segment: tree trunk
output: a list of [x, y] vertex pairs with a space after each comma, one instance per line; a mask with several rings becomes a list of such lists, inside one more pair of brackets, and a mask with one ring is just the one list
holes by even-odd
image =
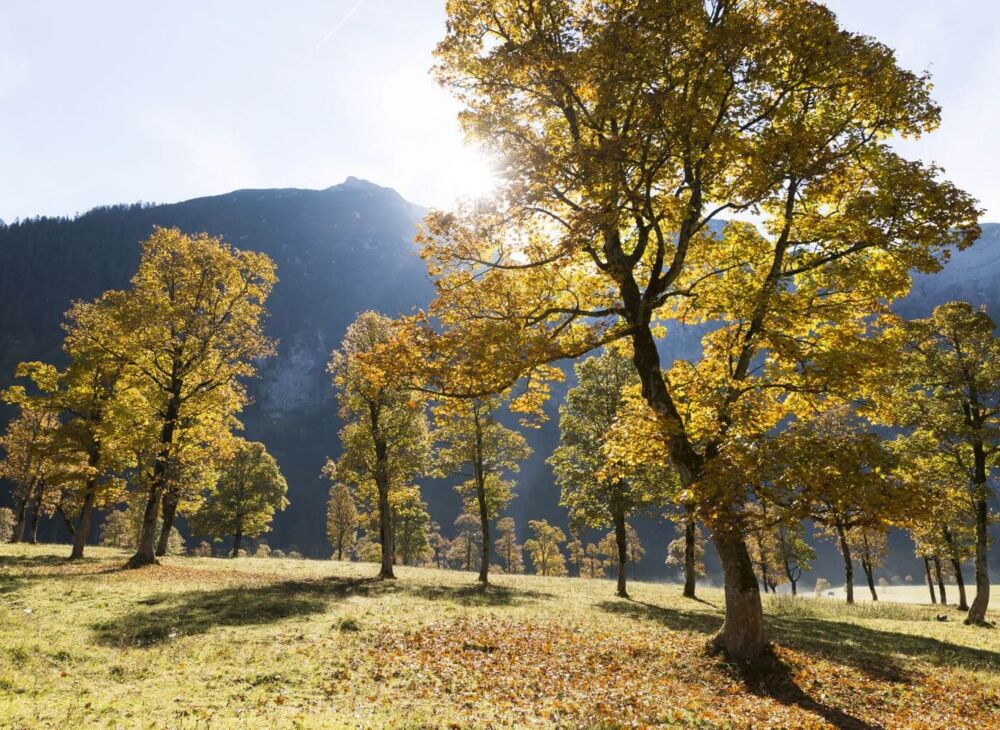
[[793, 579], [790, 579], [791, 592], [793, 596], [797, 596], [797, 580]]
[[947, 525], [942, 525], [942, 531], [945, 542], [948, 547], [951, 562], [959, 594], [959, 610], [968, 611], [969, 607], [967, 601], [966, 592], [962, 567], [954, 540], [954, 538]]
[[862, 559], [861, 563], [873, 601], [879, 601], [873, 576], [873, 567], [866, 559]]
[[991, 586], [988, 565], [988, 505], [984, 494], [976, 503], [976, 538], [974, 562], [976, 589], [976, 594], [969, 611], [966, 622], [972, 624], [985, 624]]
[[628, 599], [626, 570], [627, 552], [627, 536], [624, 511], [616, 510], [613, 516], [614, 527], [617, 552], [617, 587], [616, 592], [619, 597]]
[[342, 562], [343, 548], [343, 538], [339, 538], [337, 546], [337, 560]]
[[733, 660], [755, 663], [767, 654], [768, 648], [764, 627], [762, 606], [757, 580], [751, 559], [742, 535], [738, 529], [730, 527], [723, 530], [716, 530], [713, 538], [723, 567], [726, 611], [724, 623], [719, 633], [712, 642], [715, 647], [724, 651]]
[[488, 585], [489, 581], [489, 559], [490, 547], [489, 520], [484, 481], [482, 477], [481, 471], [477, 466], [477, 498], [482, 536], [481, 557], [481, 563], [478, 580], [484, 587]]
[[162, 503], [162, 524], [156, 549], [154, 554], [159, 557], [166, 555], [168, 547], [170, 534], [177, 511], [179, 498], [175, 489], [169, 489], [164, 492]]
[[173, 394], [168, 404], [165, 418], [161, 431], [158, 454], [155, 462], [136, 553], [128, 560], [126, 568], [138, 568], [156, 563], [155, 547], [157, 519], [159, 515], [162, 497], [167, 481], [170, 452], [180, 408], [180, 383], [175, 383]]
[[389, 484], [378, 484], [379, 500], [379, 525], [381, 548], [381, 564], [379, 577], [386, 579], [394, 579], [394, 551], [393, 528], [391, 513], [388, 496]]
[[689, 598], [695, 598], [696, 584], [696, 532], [697, 528], [694, 518], [690, 513], [690, 509], [687, 509], [687, 516], [685, 524], [685, 546], [684, 581], [683, 596]]
[[26, 524], [27, 509], [28, 505], [30, 490], [25, 494], [23, 498], [19, 500], [17, 508], [17, 520], [10, 543], [19, 543], [24, 540], [24, 536]]
[[61, 501], [56, 507], [56, 511], [63, 520], [69, 534], [71, 538], [75, 539], [77, 532], [77, 530], [71, 518], [67, 515], [65, 510]]
[[929, 558], [924, 557], [924, 561], [926, 574], [927, 583], [929, 590], [932, 604], [936, 604], [937, 602]]
[[37, 544], [37, 532], [41, 514], [41, 501], [39, 499], [34, 502], [28, 541], [32, 545]]
[[845, 587], [848, 604], [854, 604], [853, 577], [853, 566], [851, 556], [850, 548], [848, 543], [846, 530], [841, 522], [837, 521], [836, 528], [839, 537], [842, 555], [844, 561], [845, 573]]
[[95, 498], [95, 486], [91, 480], [88, 480], [88, 484], [80, 517], [80, 523], [75, 535], [70, 559], [74, 560], [83, 558], [86, 544], [90, 534]]
[[234, 545], [233, 550], [231, 556], [233, 558], [237, 558], [241, 545], [243, 537], [242, 532], [242, 527], [241, 525], [237, 527], [234, 538]]
[[940, 558], [935, 556], [933, 560], [940, 598], [940, 603], [943, 605], [947, 605], [947, 599], [945, 583], [943, 577]]

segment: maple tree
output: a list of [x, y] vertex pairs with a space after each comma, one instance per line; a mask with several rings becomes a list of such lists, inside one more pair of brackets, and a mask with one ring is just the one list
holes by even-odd
[[[57, 415], [40, 400], [26, 395], [22, 386], [15, 386], [3, 392], [3, 400], [18, 407], [18, 416], [8, 422], [6, 430], [0, 441], [3, 451], [3, 458], [0, 462], [0, 475], [14, 483], [15, 521], [11, 542], [24, 541], [27, 528], [29, 542], [35, 542], [35, 533], [40, 515], [44, 513], [51, 514], [59, 500], [53, 500], [54, 490], [48, 485], [54, 470], [53, 447], [52, 441], [58, 425]], [[29, 509], [32, 523], [29, 529], [27, 523]]]
[[479, 562], [483, 554], [481, 526], [476, 516], [466, 511], [457, 517], [454, 524], [457, 531], [455, 538], [451, 540], [449, 548], [449, 560], [457, 565], [462, 570], [469, 571], [481, 567]]
[[515, 519], [511, 517], [504, 517], [497, 521], [497, 537], [494, 547], [503, 571], [508, 574], [524, 572], [523, 547], [518, 543]]
[[375, 490], [374, 508], [379, 526], [379, 540], [382, 547], [380, 577], [393, 578], [394, 545], [390, 494], [428, 471], [430, 454], [428, 431], [423, 401], [418, 392], [396, 377], [391, 370], [371, 367], [366, 355], [391, 340], [394, 326], [393, 321], [377, 312], [362, 312], [348, 328], [339, 350], [332, 354], [328, 368], [338, 391], [339, 413], [345, 424], [340, 432], [341, 456], [327, 467], [329, 476], [364, 490]]
[[[578, 385], [569, 390], [559, 412], [560, 443], [549, 458], [561, 493], [561, 504], [569, 509], [571, 520], [592, 528], [613, 527], [617, 549], [617, 595], [627, 597], [626, 563], [628, 559], [628, 537], [626, 520], [632, 515], [664, 503], [679, 491], [673, 469], [663, 466], [617, 461], [608, 448], [608, 440], [614, 437], [616, 424], [623, 418], [629, 389], [639, 383], [634, 367], [626, 355], [614, 348], [608, 348], [603, 354], [580, 361], [574, 367]], [[586, 548], [577, 540], [580, 556]]]
[[[143, 243], [139, 267], [127, 291], [108, 291], [92, 303], [75, 303], [68, 315], [72, 325], [67, 334], [67, 347], [101, 351], [123, 367], [123, 386], [139, 392], [153, 435], [151, 443], [152, 463], [142, 530], [136, 552], [127, 564], [132, 568], [154, 563], [158, 547], [165, 551], [178, 502], [164, 497], [171, 480], [171, 465], [176, 463], [176, 445], [185, 428], [200, 426], [203, 434], [227, 437], [248, 397], [240, 379], [256, 375], [257, 361], [274, 353], [274, 343], [263, 334], [266, 300], [276, 280], [274, 265], [266, 255], [234, 249], [221, 239], [204, 234], [187, 235], [175, 228], [157, 228]], [[156, 545], [157, 519], [163, 519], [160, 544]]]
[[530, 456], [531, 450], [522, 434], [498, 422], [497, 415], [504, 399], [500, 396], [483, 396], [466, 399], [446, 399], [434, 407], [434, 439], [439, 443], [435, 456], [436, 468], [443, 477], [456, 475], [466, 478], [455, 487], [459, 494], [463, 496], [466, 509], [474, 510], [479, 516], [482, 554], [478, 579], [484, 586], [489, 582], [490, 522], [512, 501], [514, 483], [507, 475], [519, 471], [521, 463]]
[[0, 543], [9, 542], [13, 536], [17, 521], [13, 509], [6, 507], [0, 508]]
[[233, 536], [232, 557], [236, 557], [243, 544], [244, 537], [255, 538], [268, 531], [275, 514], [287, 507], [287, 484], [274, 458], [268, 453], [264, 444], [238, 439], [232, 454], [223, 464], [217, 482], [208, 492], [203, 503], [190, 519], [195, 533], [218, 539]]
[[[527, 375], [533, 383], [559, 375], [543, 368], [557, 359], [578, 357], [614, 339], [628, 341], [644, 400], [661, 424], [660, 451], [668, 456], [697, 515], [709, 526], [724, 569], [727, 615], [716, 644], [738, 659], [754, 660], [767, 650], [759, 592], [743, 536], [744, 489], [716, 488], [711, 477], [731, 440], [747, 432], [764, 433], [801, 407], [817, 369], [828, 375], [848, 365], [841, 353], [862, 334], [871, 315], [908, 290], [910, 270], [936, 271], [948, 244], [969, 245], [978, 235], [976, 204], [931, 167], [905, 160], [887, 146], [891, 136], [915, 137], [935, 127], [940, 115], [927, 78], [900, 69], [891, 50], [869, 37], [845, 32], [829, 9], [808, 0], [615, 0], [611, 2], [456, 0], [448, 4], [447, 35], [437, 48], [437, 76], [462, 102], [461, 122], [468, 135], [504, 160], [504, 182], [493, 201], [428, 216], [420, 242], [437, 290], [428, 314], [414, 318], [390, 362], [421, 372], [428, 389], [457, 395], [501, 391]], [[711, 324], [700, 359], [676, 361], [664, 371], [656, 341], [663, 322], [678, 319]], [[750, 211], [760, 224], [722, 223], [723, 215]]]
[[880, 524], [875, 526], [864, 526], [851, 532], [848, 541], [851, 547], [852, 555], [856, 556], [862, 567], [873, 601], [878, 601], [878, 596], [875, 585], [874, 571], [882, 566], [888, 554], [888, 529]]
[[917, 478], [932, 487], [931, 503], [947, 521], [963, 513], [969, 517], [974, 530], [974, 559], [976, 594], [966, 618], [970, 623], [984, 624], [990, 595], [989, 560], [989, 501], [994, 491], [991, 485], [1000, 452], [1000, 339], [994, 334], [995, 322], [984, 312], [963, 301], [936, 306], [930, 317], [910, 321], [886, 320], [884, 336], [901, 355], [894, 362], [892, 387], [873, 390], [874, 414], [885, 422], [906, 429], [913, 446], [922, 456], [916, 467]]
[[359, 522], [359, 516], [354, 498], [348, 485], [340, 483], [336, 483], [331, 486], [327, 506], [327, 536], [334, 549], [334, 553], [337, 560], [343, 560], [345, 553], [349, 551], [356, 541]]
[[566, 535], [559, 527], [551, 525], [545, 520], [529, 520], [529, 528], [532, 534], [531, 538], [525, 541], [524, 548], [531, 558], [534, 569], [537, 574], [544, 576], [557, 576], [566, 574], [565, 557], [559, 547], [566, 542]]

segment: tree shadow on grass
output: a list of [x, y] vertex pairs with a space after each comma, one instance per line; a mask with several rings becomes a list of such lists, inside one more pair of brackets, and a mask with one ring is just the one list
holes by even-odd
[[480, 585], [455, 586], [427, 585], [405, 586], [403, 590], [416, 597], [427, 600], [446, 600], [462, 606], [501, 606], [508, 607], [522, 605], [540, 600], [550, 600], [554, 595], [542, 591], [519, 589], [492, 584], [485, 589]]
[[[779, 645], [807, 654], [818, 655], [831, 662], [853, 667], [872, 679], [894, 683], [911, 683], [915, 681], [914, 672], [899, 661], [899, 656], [957, 668], [1000, 671], [1000, 653], [953, 644], [929, 637], [875, 629], [855, 624], [812, 617], [768, 617], [767, 621], [770, 634]], [[750, 669], [734, 664], [729, 665], [750, 692], [772, 698], [784, 704], [792, 704], [820, 716], [838, 728], [865, 730], [873, 726], [839, 708], [824, 704], [807, 694], [795, 681], [791, 670], [775, 656], [764, 669]], [[722, 626], [722, 615], [709, 612], [695, 612], [669, 608], [633, 601], [607, 601], [597, 605], [603, 610], [645, 621], [653, 621], [670, 629], [709, 634], [715, 633]]]
[[97, 643], [118, 647], [130, 646], [149, 647], [178, 637], [204, 633], [215, 627], [269, 624], [293, 617], [321, 613], [327, 609], [331, 601], [342, 600], [353, 595], [368, 595], [374, 592], [393, 592], [393, 584], [373, 578], [342, 579], [332, 578], [316, 581], [287, 581], [259, 586], [239, 586], [223, 589], [157, 594], [138, 602], [142, 607], [111, 620], [97, 623], [92, 626]]

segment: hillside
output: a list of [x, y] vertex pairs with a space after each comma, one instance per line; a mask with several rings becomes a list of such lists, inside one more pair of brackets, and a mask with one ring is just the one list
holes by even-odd
[[[16, 362], [31, 359], [61, 360], [59, 323], [71, 300], [92, 298], [106, 289], [126, 286], [139, 260], [139, 243], [156, 224], [222, 235], [236, 246], [265, 252], [276, 261], [280, 280], [269, 302], [268, 334], [280, 340], [279, 356], [263, 365], [262, 377], [251, 385], [255, 402], [245, 413], [246, 436], [264, 441], [277, 458], [290, 485], [291, 508], [277, 517], [270, 543], [287, 550], [293, 547], [316, 558], [329, 555], [322, 518], [328, 486], [318, 474], [326, 457], [336, 455], [339, 424], [325, 363], [355, 314], [368, 308], [395, 315], [426, 304], [432, 289], [411, 241], [424, 210], [403, 200], [394, 190], [350, 177], [346, 182], [324, 190], [246, 190], [168, 205], [137, 205], [99, 208], [72, 219], [41, 218], [0, 227], [0, 287], [5, 303], [0, 309], [0, 387], [8, 386]], [[907, 315], [925, 315], [935, 304], [954, 298], [967, 298], [1000, 314], [1000, 225], [986, 225], [981, 242], [957, 255], [941, 274], [916, 279], [913, 293], [899, 308]], [[548, 407], [550, 422], [527, 434], [535, 452], [519, 476], [519, 495], [509, 510], [524, 531], [527, 519], [542, 517], [565, 524], [546, 458], [558, 441], [557, 398]], [[669, 574], [663, 563], [670, 528], [640, 519], [637, 526], [649, 552], [639, 568], [640, 577], [663, 577]], [[428, 482], [423, 489], [434, 519], [448, 530], [460, 507], [448, 483]], [[665, 359], [697, 354], [701, 332], [695, 329], [671, 328], [664, 346]], [[901, 542], [886, 570], [890, 574], [919, 573], [907, 546]], [[837, 577], [840, 560], [830, 545], [822, 546], [817, 573]], [[42, 523], [43, 540], [60, 539], [58, 523]], [[0, 505], [8, 504], [8, 490], [0, 485]]]
[[63, 546], [1, 546], [0, 554], [0, 713], [12, 727], [482, 727], [903, 728], [994, 728], [1000, 713], [1000, 634], [961, 625], [961, 613], [947, 608], [948, 622], [936, 621], [934, 607], [890, 604], [847, 606], [831, 599], [768, 597], [764, 606], [779, 661], [767, 675], [748, 675], [703, 649], [722, 621], [720, 591], [704, 591], [701, 601], [682, 599], [678, 585], [633, 584], [633, 600], [615, 599], [611, 581], [500, 575], [488, 594], [475, 590], [473, 574], [402, 567], [398, 581], [375, 581], [375, 565], [293, 560], [167, 558], [162, 566], [133, 571], [115, 571], [125, 554], [97, 548], [83, 564], [66, 564]]

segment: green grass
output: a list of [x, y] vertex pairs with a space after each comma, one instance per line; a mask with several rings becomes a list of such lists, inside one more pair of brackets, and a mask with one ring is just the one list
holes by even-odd
[[[120, 571], [124, 553], [93, 548], [87, 561], [66, 563], [67, 547], [0, 545], [0, 727], [162, 727], [166, 728], [563, 726], [568, 727], [993, 727], [1000, 721], [1000, 631], [965, 627], [954, 608], [883, 603], [854, 606], [813, 598], [767, 597], [766, 610], [778, 661], [770, 672], [750, 675], [703, 650], [722, 622], [720, 591], [703, 591], [699, 601], [685, 600], [673, 584], [633, 584], [631, 600], [615, 599], [612, 582], [498, 575], [495, 587], [483, 594], [468, 573], [400, 567], [397, 581], [376, 581], [374, 565], [301, 560], [168, 558], [163, 565], [137, 571]], [[947, 610], [950, 621], [938, 622], [935, 615]]]

